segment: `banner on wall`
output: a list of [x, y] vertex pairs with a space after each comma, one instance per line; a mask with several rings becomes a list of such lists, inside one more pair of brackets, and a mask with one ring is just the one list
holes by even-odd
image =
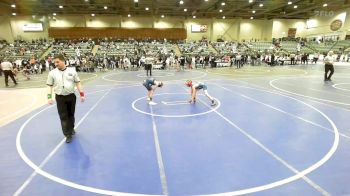
[[207, 25], [191, 25], [191, 32], [207, 32]]
[[296, 33], [297, 29], [295, 28], [289, 28], [288, 33], [288, 37], [291, 38], [295, 38], [296, 37]]
[[22, 28], [23, 31], [26, 32], [39, 32], [44, 30], [43, 28], [43, 24], [41, 23], [26, 23], [28, 24], [24, 24]]

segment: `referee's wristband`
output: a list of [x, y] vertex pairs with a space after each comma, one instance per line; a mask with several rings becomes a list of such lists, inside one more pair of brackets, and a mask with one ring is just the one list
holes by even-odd
[[85, 96], [84, 92], [80, 92], [80, 97], [85, 97]]
[[47, 94], [47, 98], [50, 99], [52, 99], [52, 94]]

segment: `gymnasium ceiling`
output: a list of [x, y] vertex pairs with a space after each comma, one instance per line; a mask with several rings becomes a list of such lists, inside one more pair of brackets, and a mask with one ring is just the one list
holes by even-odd
[[[0, 16], [12, 16], [12, 13], [16, 13], [16, 16], [27, 15], [47, 15], [51, 16], [54, 12], [58, 15], [77, 15], [86, 14], [91, 15], [93, 12], [96, 16], [103, 15], [118, 15], [127, 16], [129, 13], [132, 16], [149, 16], [160, 17], [161, 15], [168, 16], [184, 17], [209, 18], [221, 18], [224, 16], [227, 18], [235, 18], [239, 17], [244, 18], [265, 19], [281, 18], [296, 19], [306, 19], [312, 16], [322, 13], [317, 11], [326, 11], [322, 14], [329, 14], [350, 7], [350, 0], [290, 0], [293, 4], [288, 4], [289, 0], [253, 0], [250, 3], [249, 0], [183, 0], [183, 4], [179, 4], [180, 0], [138, 0], [138, 3], [135, 3], [136, 0], [0, 0]], [[58, 8], [61, 4], [64, 8]], [[16, 4], [15, 8], [10, 6]], [[326, 8], [323, 4], [327, 4]], [[186, 13], [183, 9], [187, 9]], [[293, 6], [299, 6], [296, 8]]]

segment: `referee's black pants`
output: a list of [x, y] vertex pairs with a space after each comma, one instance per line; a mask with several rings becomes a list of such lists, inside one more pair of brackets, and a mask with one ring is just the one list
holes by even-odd
[[150, 74], [151, 77], [152, 75], [152, 64], [145, 64], [146, 74], [148, 77], [148, 71]]
[[68, 95], [56, 95], [56, 97], [57, 107], [61, 123], [62, 130], [64, 135], [67, 137], [71, 137], [74, 130], [75, 122], [75, 115], [74, 117], [75, 112], [76, 98], [75, 94], [72, 94]]
[[[325, 71], [324, 80], [331, 80], [331, 78], [334, 72], [334, 68], [333, 64], [330, 64], [326, 63], [325, 66]], [[328, 72], [330, 72], [330, 73], [328, 76]]]
[[5, 82], [6, 86], [8, 86], [8, 77], [10, 76], [12, 80], [14, 83], [15, 84], [17, 84], [16, 80], [15, 80], [13, 72], [10, 70], [4, 70]]

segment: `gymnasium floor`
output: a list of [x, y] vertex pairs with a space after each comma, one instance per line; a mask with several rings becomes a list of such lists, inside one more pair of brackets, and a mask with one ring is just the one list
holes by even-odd
[[[169, 70], [154, 72], [154, 77], [164, 81], [164, 87], [157, 89], [153, 100], [159, 104], [150, 107], [146, 100], [146, 90], [141, 84], [146, 77], [144, 71], [117, 71], [95, 74], [81, 74], [87, 98], [85, 103], [78, 102], [76, 112], [76, 135], [71, 144], [64, 143], [56, 107], [45, 105], [46, 90], [39, 87], [45, 87], [46, 74], [29, 81], [22, 81], [19, 86], [24, 89], [1, 89], [0, 114], [0, 154], [0, 195], [107, 195], [269, 195], [350, 195], [350, 122], [350, 67], [345, 65], [337, 66], [332, 82], [323, 82], [323, 65], [287, 67], [244, 67], [238, 70], [232, 68], [202, 69], [191, 71], [178, 72]], [[201, 94], [196, 104], [190, 105], [185, 102], [189, 99], [189, 90], [183, 83], [188, 79], [205, 82], [211, 95], [217, 99], [219, 105], [212, 107], [208, 99]]]

